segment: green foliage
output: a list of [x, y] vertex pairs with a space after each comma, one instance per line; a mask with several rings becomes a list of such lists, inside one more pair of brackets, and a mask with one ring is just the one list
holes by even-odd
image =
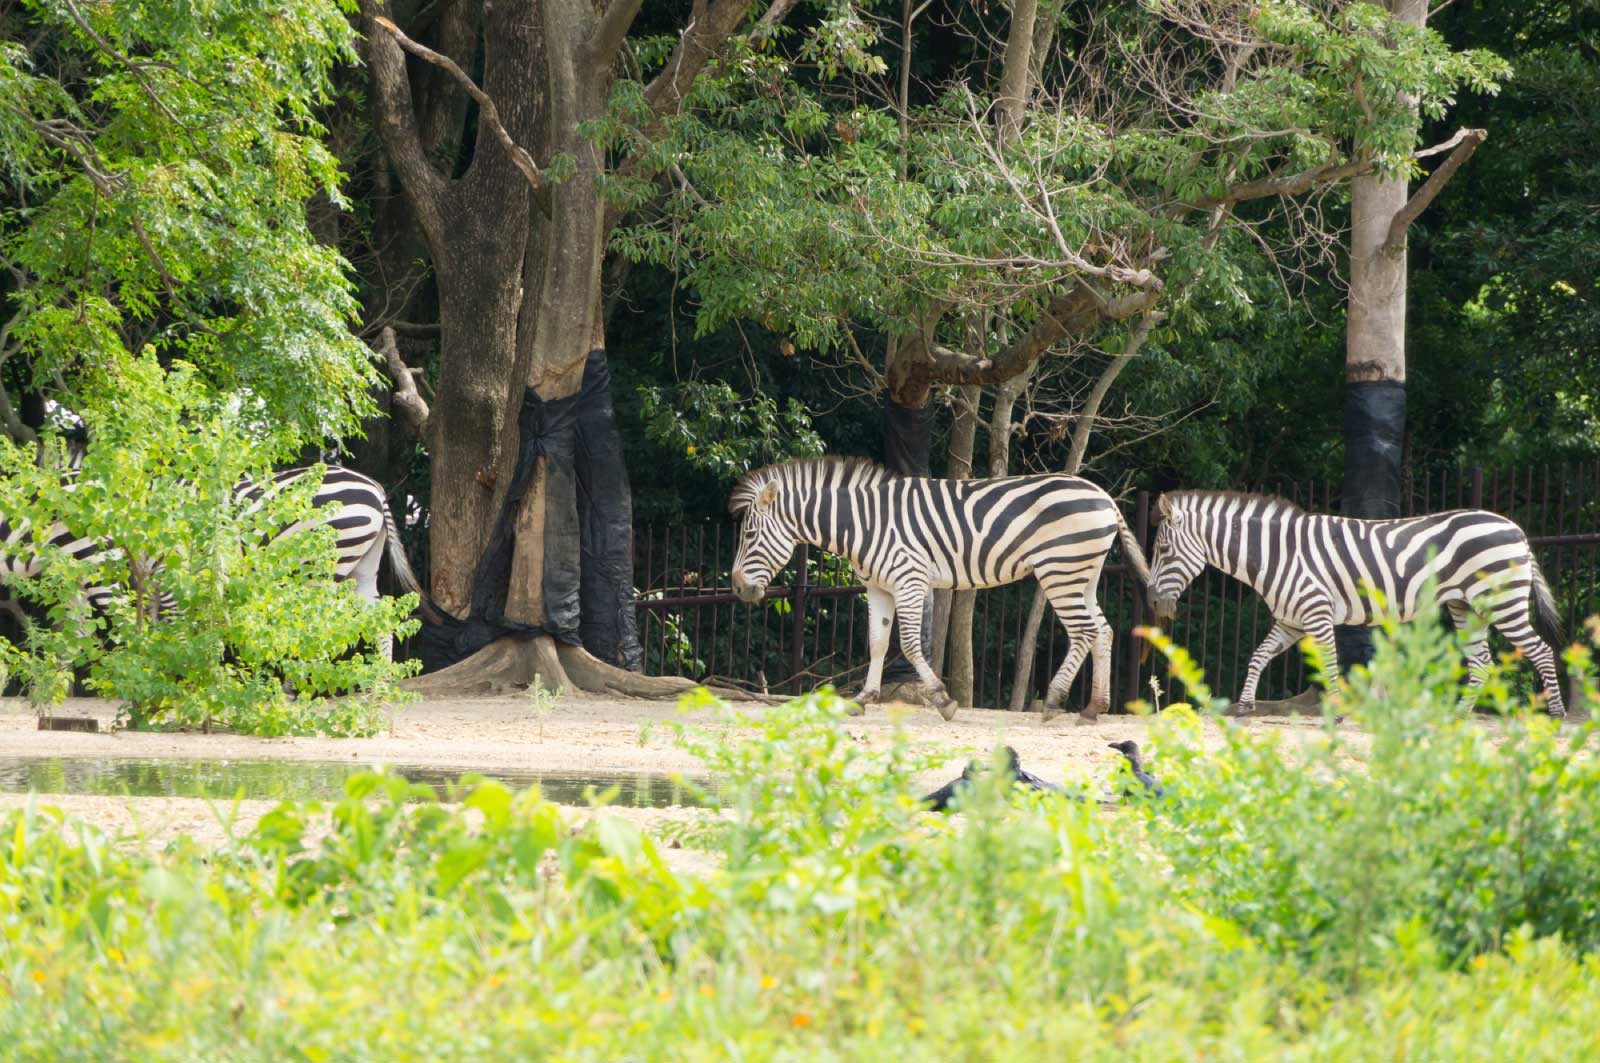
[[340, 205], [338, 163], [322, 144], [315, 110], [327, 100], [331, 65], [355, 59], [346, 5], [333, 0], [234, 0], [186, 5], [35, 0], [4, 15], [7, 42], [0, 51], [0, 253], [10, 270], [11, 332], [27, 365], [10, 384], [31, 391], [59, 378], [71, 406], [80, 388], [103, 388], [129, 355], [148, 349], [192, 364], [214, 385], [232, 392], [275, 456], [290, 452], [300, 441], [349, 432], [372, 409], [367, 388], [377, 378], [370, 355], [348, 329], [357, 314], [343, 259], [308, 230], [307, 200], [324, 197]]
[[811, 415], [799, 401], [790, 397], [782, 408], [768, 395], [741, 396], [725, 383], [689, 381], [676, 386], [674, 396], [661, 387], [639, 388], [646, 438], [672, 452], [681, 454], [690, 466], [730, 481], [751, 469], [787, 458], [817, 456], [825, 452], [821, 438], [812, 429]]
[[[1461, 644], [1424, 609], [1422, 621], [1386, 628], [1370, 671], [1358, 668], [1337, 705], [1363, 732], [1324, 727], [1312, 740], [1294, 745], [1278, 735], [1223, 723], [1221, 751], [1202, 746], [1203, 723], [1190, 712], [1166, 713], [1155, 729], [1165, 778], [1175, 781], [1169, 805], [1150, 808], [1149, 842], [1171, 866], [1180, 894], [1272, 949], [1324, 975], [1355, 983], [1373, 977], [1395, 948], [1435, 950], [1441, 965], [1456, 965], [1504, 947], [1520, 935], [1555, 936], [1586, 952], [1600, 945], [1600, 914], [1593, 863], [1580, 855], [1600, 847], [1600, 770], [1589, 748], [1596, 724], [1564, 731], [1514, 699], [1503, 665], [1482, 698], [1506, 717], [1494, 732], [1458, 712]], [[1203, 706], [1210, 696], [1188, 656], [1165, 645], [1176, 673]], [[1587, 673], [1588, 652], [1568, 657], [1580, 675]]]
[[[0, 818], [0, 1052], [12, 1058], [449, 1059], [837, 1059], [1068, 1058], [1085, 1060], [1262, 1059], [1331, 1063], [1392, 1059], [1572, 1060], [1594, 1054], [1600, 1013], [1593, 851], [1600, 771], [1571, 752], [1592, 730], [1560, 735], [1520, 716], [1496, 735], [1453, 718], [1455, 666], [1438, 634], [1387, 638], [1369, 682], [1355, 685], [1346, 706], [1372, 730], [1367, 763], [1326, 731], [1297, 747], [1177, 708], [1158, 726], [1165, 799], [1112, 815], [1070, 796], [1020, 797], [981, 775], [959, 817], [918, 811], [909, 773], [932, 763], [894, 731], [878, 750], [849, 736], [839, 702], [826, 692], [759, 715], [728, 711], [680, 735], [706, 761], [727, 804], [696, 838], [720, 862], [702, 876], [675, 871], [654, 838], [603, 811], [575, 828], [540, 795], [481, 782], [444, 797], [392, 777], [358, 776], [332, 807], [286, 803], [218, 852], [180, 842], [152, 856], [33, 805]], [[1220, 727], [1221, 746], [1201, 755], [1199, 732]]]
[[[234, 400], [218, 396], [182, 362], [167, 371], [147, 356], [105, 373], [89, 393], [88, 427], [94, 439], [78, 476], [63, 479], [49, 461], [38, 466], [33, 449], [0, 443], [0, 510], [15, 527], [25, 519], [34, 532], [18, 544], [21, 556], [42, 564], [40, 579], [19, 581], [12, 589], [39, 604], [46, 622], [30, 625], [24, 647], [0, 644], [8, 666], [22, 677], [36, 702], [59, 701], [74, 667], [88, 668], [91, 691], [127, 701], [132, 723], [219, 724], [252, 733], [370, 734], [380, 725], [379, 706], [400, 696], [394, 682], [416, 666], [386, 662], [367, 649], [383, 635], [415, 630], [410, 596], [369, 607], [350, 581], [334, 582], [334, 532], [322, 521], [278, 535], [309, 514], [320, 476], [308, 476], [257, 503], [235, 495], [236, 482], [270, 476], [265, 451], [252, 444], [253, 426]], [[49, 544], [48, 533], [55, 521], [104, 548], [82, 558]], [[90, 612], [84, 587], [110, 587], [117, 591], [103, 613]], [[174, 615], [158, 615], [163, 591], [177, 600]]]

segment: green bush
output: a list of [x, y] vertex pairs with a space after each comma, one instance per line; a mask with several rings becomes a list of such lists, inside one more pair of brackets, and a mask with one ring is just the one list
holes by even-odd
[[[309, 513], [320, 476], [309, 476], [256, 504], [233, 496], [240, 478], [270, 476], [269, 453], [256, 444], [255, 426], [181, 362], [168, 372], [149, 357], [128, 361], [84, 407], [92, 443], [78, 476], [62, 479], [57, 462], [36, 463], [34, 450], [0, 442], [0, 510], [14, 526], [25, 518], [35, 530], [17, 548], [43, 565], [39, 579], [17, 581], [12, 590], [37, 604], [46, 622], [29, 625], [23, 646], [0, 642], [4, 662], [38, 703], [57, 702], [66, 693], [73, 669], [86, 669], [91, 692], [125, 701], [133, 725], [164, 723], [194, 726], [210, 721], [253, 734], [371, 734], [379, 727], [381, 705], [399, 698], [396, 681], [415, 670], [415, 662], [390, 663], [372, 651], [381, 635], [414, 631], [411, 596], [369, 605], [349, 582], [334, 582], [334, 532], [322, 524], [285, 536], [276, 533]], [[83, 559], [50, 545], [43, 534], [56, 521], [105, 548]], [[92, 585], [116, 588], [107, 608], [92, 612], [81, 590]], [[162, 591], [173, 595], [177, 609], [164, 617], [157, 608]]]
[[[1182, 895], [1227, 918], [1269, 947], [1346, 978], [1357, 979], [1377, 944], [1405, 933], [1423, 933], [1455, 964], [1496, 948], [1525, 926], [1538, 936], [1556, 935], [1587, 952], [1600, 943], [1600, 806], [1600, 766], [1587, 748], [1596, 724], [1563, 728], [1513, 700], [1509, 660], [1489, 682], [1480, 705], [1499, 710], [1503, 723], [1480, 725], [1458, 709], [1463, 660], [1458, 640], [1423, 609], [1421, 621], [1385, 631], [1370, 670], [1358, 670], [1336, 704], [1361, 731], [1325, 728], [1318, 741], [1291, 745], [1281, 735], [1222, 722], [1223, 750], [1206, 752], [1199, 739], [1204, 724], [1190, 713], [1167, 713], [1154, 732], [1174, 787], [1170, 806], [1150, 806], [1147, 827], [1152, 845], [1169, 863]], [[1175, 654], [1176, 669], [1190, 690], [1209, 696], [1185, 655]], [[1587, 675], [1587, 654], [1568, 655], [1576, 675]]]
[[[147, 856], [37, 807], [0, 817], [0, 1059], [193, 1059], [930, 1060], [975, 1059], [1368, 1061], [1579, 1060], [1600, 1054], [1600, 965], [1593, 961], [1591, 771], [1567, 752], [1589, 729], [1559, 739], [1547, 723], [1516, 717], [1498, 734], [1452, 716], [1454, 663], [1438, 633], [1423, 631], [1391, 641], [1343, 705], [1371, 729], [1370, 752], [1329, 731], [1298, 747], [1179, 709], [1156, 727], [1164, 796], [1112, 814], [1082, 796], [1008, 792], [993, 773], [980, 776], [960, 816], [921, 812], [910, 773], [936, 759], [896, 734], [886, 750], [867, 749], [841, 727], [842, 704], [826, 692], [756, 716], [731, 712], [680, 734], [707, 762], [724, 803], [692, 835], [721, 859], [703, 876], [675, 871], [658, 840], [604, 813], [575, 830], [538, 794], [484, 782], [444, 796], [390, 777], [359, 776], [332, 807], [286, 803], [217, 852], [181, 842]], [[1195, 732], [1219, 726], [1222, 748], [1201, 754]]]

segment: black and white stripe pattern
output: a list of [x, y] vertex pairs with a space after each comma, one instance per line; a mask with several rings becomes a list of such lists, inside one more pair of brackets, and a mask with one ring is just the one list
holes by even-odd
[[[311, 502], [320, 512], [279, 531], [280, 536], [320, 523], [334, 528], [337, 554], [335, 579], [355, 581], [358, 593], [374, 603], [379, 599], [378, 576], [381, 563], [387, 552], [402, 588], [424, 597], [404, 550], [382, 486], [370, 478], [341, 466], [328, 466]], [[37, 578], [43, 565], [32, 551], [16, 549], [29, 532], [26, 520], [13, 527], [0, 518], [0, 571], [15, 579]], [[260, 503], [268, 494], [283, 490], [309, 473], [309, 467], [280, 471], [261, 484], [241, 480], [234, 490], [236, 500]], [[49, 544], [80, 558], [92, 557], [105, 548], [94, 539], [78, 537], [58, 522], [50, 529]], [[103, 608], [117, 588], [95, 587], [84, 591], [92, 607]], [[392, 638], [385, 637], [379, 649], [386, 659], [392, 656]], [[160, 612], [169, 613], [174, 606], [170, 595], [161, 595]]]
[[744, 520], [733, 573], [734, 590], [746, 601], [757, 601], [801, 541], [847, 558], [867, 590], [871, 661], [861, 701], [878, 696], [892, 621], [899, 615], [902, 647], [927, 692], [948, 720], [955, 705], [921, 652], [923, 609], [931, 588], [986, 588], [1036, 575], [1070, 638], [1067, 657], [1050, 683], [1043, 708], [1047, 719], [1055, 715], [1086, 655], [1094, 655], [1093, 694], [1083, 717], [1090, 720], [1109, 707], [1111, 630], [1096, 601], [1096, 586], [1109, 550], [1120, 534], [1127, 555], [1142, 579], [1144, 558], [1111, 497], [1087, 480], [1065, 475], [1040, 475], [978, 480], [946, 480], [899, 477], [863, 459], [824, 458], [795, 460], [765, 467], [743, 477], [730, 496], [729, 509]]
[[1432, 583], [1438, 603], [1447, 608], [1457, 629], [1466, 634], [1470, 677], [1463, 704], [1473, 702], [1492, 664], [1485, 631], [1471, 621], [1481, 613], [1533, 663], [1543, 682], [1548, 712], [1564, 716], [1552, 645], [1561, 643], [1557, 609], [1523, 532], [1514, 522], [1488, 511], [1468, 510], [1397, 520], [1364, 520], [1309, 514], [1282, 498], [1226, 492], [1182, 491], [1163, 495], [1150, 584], [1151, 604], [1159, 616], [1173, 617], [1178, 596], [1208, 564], [1247, 584], [1263, 596], [1276, 622], [1250, 660], [1239, 705], [1253, 705], [1261, 671], [1280, 652], [1308, 635], [1318, 646], [1329, 666], [1336, 666], [1335, 625], [1374, 625], [1389, 615], [1403, 621], [1416, 617], [1425, 585]]

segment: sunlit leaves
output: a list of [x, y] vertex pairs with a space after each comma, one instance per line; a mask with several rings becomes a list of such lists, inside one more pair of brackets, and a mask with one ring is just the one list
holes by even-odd
[[351, 430], [370, 405], [366, 388], [376, 377], [367, 351], [349, 332], [356, 308], [342, 258], [312, 237], [306, 222], [306, 200], [323, 195], [340, 204], [338, 163], [320, 141], [314, 109], [327, 100], [331, 64], [353, 58], [353, 33], [342, 5], [332, 0], [223, 0], [185, 5], [40, 0], [28, 9], [31, 51], [13, 45], [0, 52], [3, 163], [11, 191], [0, 211], [0, 251], [19, 272], [12, 308], [23, 311], [17, 331], [40, 379], [59, 371], [71, 386], [103, 372], [122, 354], [148, 345], [164, 357], [184, 357], [256, 408], [276, 450], [287, 451], [301, 439]]

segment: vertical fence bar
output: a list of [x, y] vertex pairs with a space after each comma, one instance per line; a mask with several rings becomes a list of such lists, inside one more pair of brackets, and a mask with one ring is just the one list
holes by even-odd
[[[1145, 596], [1140, 591], [1137, 579], [1131, 579], [1124, 583], [1133, 587], [1130, 630], [1126, 642], [1126, 657], [1124, 689], [1117, 706], [1123, 705], [1138, 698], [1140, 687], [1140, 639], [1132, 635], [1130, 631], [1145, 624]], [[1150, 516], [1150, 496], [1148, 490], [1140, 490], [1136, 497], [1136, 517], [1133, 532], [1142, 551], [1148, 549]]]
[[802, 692], [799, 677], [804, 668], [804, 625], [807, 600], [807, 575], [809, 546], [803, 543], [798, 550], [798, 563], [790, 601], [791, 611], [791, 651], [790, 668], [791, 680], [796, 686], [796, 693]]

